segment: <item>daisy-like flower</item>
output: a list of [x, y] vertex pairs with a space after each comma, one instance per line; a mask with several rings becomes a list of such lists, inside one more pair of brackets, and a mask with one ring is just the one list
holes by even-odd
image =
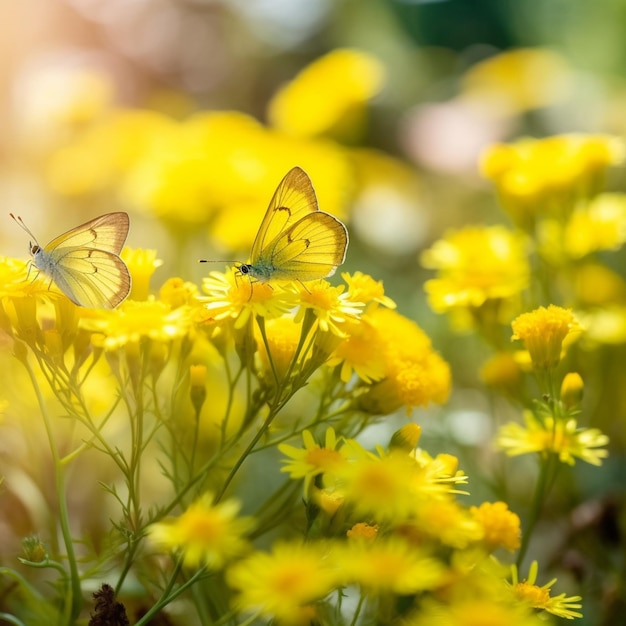
[[358, 584], [368, 594], [391, 593], [406, 595], [436, 588], [444, 580], [445, 568], [440, 562], [398, 538], [381, 538], [374, 541], [351, 541], [336, 550], [335, 556], [344, 584]]
[[[271, 553], [258, 552], [230, 567], [227, 573], [227, 583], [239, 593], [234, 604], [241, 610], [258, 613], [268, 618], [275, 617], [280, 623], [291, 624], [308, 624], [315, 613], [314, 603], [321, 600], [335, 588], [338, 582], [335, 566], [329, 558], [328, 548], [320, 544], [281, 543], [274, 546]], [[307, 614], [310, 619], [302, 621]]]
[[252, 518], [237, 518], [241, 505], [233, 500], [224, 501], [216, 505], [212, 504], [213, 494], [205, 494], [177, 518], [153, 524], [148, 528], [148, 536], [152, 544], [160, 549], [170, 551], [180, 551], [185, 567], [196, 568], [205, 566], [211, 569], [219, 569], [245, 551], [248, 545], [243, 535], [252, 527]]
[[428, 301], [433, 310], [441, 313], [456, 309], [481, 307], [488, 300], [504, 300], [517, 295], [527, 287], [530, 273], [525, 240], [519, 235], [501, 226], [469, 227], [449, 233], [421, 255], [421, 262], [424, 267], [438, 271], [438, 276], [426, 282], [424, 287], [428, 295]]
[[511, 565], [511, 578], [512, 582], [507, 584], [517, 599], [533, 608], [547, 612], [562, 618], [571, 619], [584, 617], [577, 609], [581, 608], [581, 596], [574, 596], [566, 597], [565, 592], [551, 598], [550, 594], [552, 586], [556, 583], [557, 579], [553, 579], [543, 586], [538, 586], [536, 582], [538, 573], [538, 561], [533, 561], [530, 566], [527, 580], [519, 581], [517, 566]]
[[233, 320], [235, 329], [240, 329], [244, 327], [250, 318], [258, 315], [267, 319], [278, 317], [288, 312], [297, 301], [292, 291], [285, 290], [278, 285], [270, 285], [266, 282], [252, 281], [239, 276], [237, 269], [233, 268], [226, 273], [214, 271], [210, 273], [208, 278], [203, 279], [203, 290], [207, 295], [199, 298], [215, 320]]
[[556, 454], [561, 462], [574, 465], [576, 458], [593, 465], [600, 466], [603, 459], [608, 457], [608, 452], [604, 447], [609, 443], [609, 438], [597, 429], [578, 428], [577, 421], [573, 418], [555, 420], [551, 415], [541, 419], [527, 411], [524, 416], [526, 426], [513, 422], [506, 424], [499, 431], [496, 442], [499, 447], [505, 450], [507, 455], [512, 456], [537, 452], [541, 454], [552, 453]]
[[582, 328], [570, 310], [553, 305], [546, 307], [540, 307], [531, 312], [520, 315], [512, 323], [513, 334], [511, 340], [523, 340], [524, 344], [530, 355], [534, 368], [542, 370], [554, 367], [560, 363], [564, 341], [567, 337], [570, 341], [581, 332]]
[[503, 502], [490, 503], [486, 502], [478, 506], [474, 506], [470, 507], [470, 512], [472, 516], [480, 525], [483, 531], [483, 537], [482, 541], [486, 544], [488, 550], [492, 551], [499, 547], [503, 547], [509, 551], [513, 551], [519, 548], [521, 543], [521, 538], [520, 519], [516, 514], [509, 510], [507, 504]]
[[352, 300], [349, 292], [345, 292], [345, 286], [341, 285], [336, 287], [324, 280], [310, 282], [305, 286], [298, 283], [296, 287], [298, 298], [299, 309], [296, 315], [295, 321], [300, 323], [309, 309], [315, 314], [317, 327], [325, 332], [331, 332], [341, 337], [346, 336], [342, 326], [347, 322], [352, 322], [358, 319], [364, 307], [364, 303]]
[[390, 454], [360, 456], [348, 463], [335, 467], [332, 474], [347, 503], [352, 507], [358, 517], [366, 518], [372, 515], [375, 519], [400, 524], [413, 518], [421, 506], [425, 506], [433, 499], [441, 498], [458, 491], [457, 486], [467, 481], [465, 474], [456, 471], [456, 459], [448, 455], [440, 455], [434, 459], [423, 453], [417, 457], [393, 450]]
[[278, 449], [289, 458], [284, 460], [285, 465], [280, 470], [288, 473], [293, 480], [305, 479], [304, 487], [305, 495], [308, 491], [311, 481], [317, 476], [329, 472], [346, 463], [347, 447], [343, 453], [337, 449], [340, 442], [337, 438], [333, 428], [328, 428], [326, 431], [324, 447], [318, 444], [309, 430], [303, 431], [302, 436], [304, 448], [299, 448], [286, 444], [279, 444]]

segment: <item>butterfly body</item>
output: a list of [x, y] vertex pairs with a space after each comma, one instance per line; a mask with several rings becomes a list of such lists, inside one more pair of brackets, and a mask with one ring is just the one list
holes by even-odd
[[348, 242], [347, 229], [341, 221], [327, 213], [320, 211], [310, 178], [301, 168], [295, 167], [287, 173], [274, 194], [253, 245], [250, 262], [238, 265], [239, 272], [264, 283], [273, 280], [294, 280], [306, 282], [331, 276], [344, 261]]
[[[122, 211], [103, 215], [77, 227], [52, 240], [47, 246], [41, 247], [37, 242], [28, 244], [33, 265], [51, 279], [68, 298], [80, 306], [96, 308], [113, 308], [120, 304], [129, 294], [131, 286], [131, 278], [127, 267], [119, 256], [127, 237], [129, 228], [129, 216]], [[22, 221], [12, 216], [35, 240], [32, 234]]]

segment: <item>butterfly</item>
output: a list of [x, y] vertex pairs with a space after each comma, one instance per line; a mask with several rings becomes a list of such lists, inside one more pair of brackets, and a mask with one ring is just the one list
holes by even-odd
[[41, 247], [32, 233], [24, 223], [20, 217], [11, 216], [33, 239], [35, 243], [29, 242], [29, 250], [35, 267], [49, 277], [66, 296], [77, 305], [93, 308], [113, 308], [120, 304], [129, 294], [131, 287], [131, 279], [127, 266], [119, 256], [128, 234], [130, 221], [127, 212], [115, 212], [103, 215], [74, 228], [54, 239], [46, 247]]
[[347, 229], [341, 221], [329, 214], [319, 210], [317, 199], [309, 176], [300, 167], [294, 167], [286, 175], [278, 186], [271, 200], [253, 244], [249, 263], [236, 264], [239, 274], [246, 275], [257, 281], [267, 282], [271, 280], [293, 280], [305, 282], [332, 276], [339, 265], [344, 262], [348, 243]]

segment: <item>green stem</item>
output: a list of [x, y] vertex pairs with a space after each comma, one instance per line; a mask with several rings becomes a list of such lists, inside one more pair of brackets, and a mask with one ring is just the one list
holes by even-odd
[[551, 471], [553, 464], [556, 459], [555, 455], [550, 454], [545, 458], [540, 459], [540, 463], [539, 474], [530, 513], [525, 530], [523, 534], [522, 542], [516, 562], [519, 569], [524, 559], [534, 530], [539, 519], [551, 483], [553, 482], [554, 476]]
[[67, 591], [68, 597], [65, 604], [66, 622], [69, 625], [74, 623], [80, 612], [83, 602], [79, 572], [70, 529], [64, 468], [61, 459], [60, 453], [55, 440], [51, 422], [46, 409], [46, 405], [32, 368], [24, 361], [25, 365], [39, 404], [53, 461], [56, 492], [60, 527], [66, 552], [70, 576], [70, 585]]

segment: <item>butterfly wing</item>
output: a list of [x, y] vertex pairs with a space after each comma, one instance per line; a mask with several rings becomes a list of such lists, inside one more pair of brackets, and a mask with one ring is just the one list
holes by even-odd
[[47, 254], [60, 249], [81, 247], [108, 251], [118, 256], [125, 243], [128, 234], [130, 222], [128, 214], [124, 212], [113, 212], [96, 218], [70, 230], [51, 241], [44, 249]]
[[116, 212], [103, 215], [74, 228], [53, 240], [46, 246], [35, 254], [35, 265], [51, 277], [54, 282], [72, 301], [81, 306], [99, 308], [113, 308], [126, 298], [131, 289], [131, 279], [128, 269], [119, 256], [127, 237], [129, 228], [129, 215], [123, 212]]
[[301, 168], [295, 167], [287, 173], [278, 186], [271, 200], [253, 245], [251, 255], [251, 264], [255, 265], [259, 262], [267, 259], [268, 246], [276, 240], [280, 234], [307, 215], [319, 211], [317, 200], [310, 178]]
[[296, 280], [303, 282], [324, 278], [332, 275], [345, 259], [348, 237], [347, 229], [342, 222], [325, 212], [318, 211], [304, 216], [297, 222], [279, 234], [268, 246], [260, 265], [265, 265], [271, 269], [271, 277], [277, 280]]
[[93, 308], [114, 308], [122, 302], [129, 294], [131, 287], [131, 278], [127, 267], [118, 255], [105, 250], [90, 249], [85, 247], [64, 248], [64, 253], [50, 265], [49, 275], [62, 292], [75, 303], [81, 306]]

